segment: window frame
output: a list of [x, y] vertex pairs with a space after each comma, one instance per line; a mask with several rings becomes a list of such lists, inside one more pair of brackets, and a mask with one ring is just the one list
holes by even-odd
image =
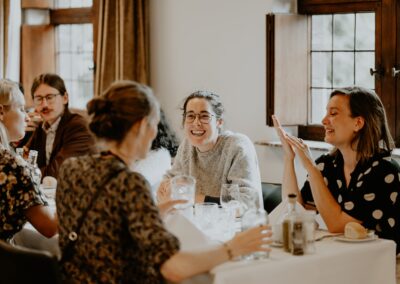
[[[400, 145], [400, 100], [395, 98], [400, 97], [400, 86], [397, 88], [400, 76], [393, 78], [391, 74], [391, 69], [395, 67], [400, 70], [400, 36], [396, 36], [396, 30], [400, 32], [400, 18], [395, 16], [400, 14], [400, 1], [392, 0], [298, 0], [298, 13], [308, 16], [315, 15], [342, 13], [371, 12], [375, 12], [375, 21], [376, 25], [375, 30], [375, 69], [379, 69], [383, 71], [382, 76], [375, 76], [375, 89], [385, 106], [391, 131], [398, 148]], [[267, 93], [266, 99], [267, 103], [267, 125], [272, 126], [272, 122], [269, 117], [271, 113], [271, 102], [273, 105], [274, 99], [272, 90], [274, 85], [273, 78], [270, 78], [271, 72], [268, 66], [268, 61], [274, 63], [273, 50], [268, 50], [271, 44], [267, 44]], [[298, 136], [304, 139], [322, 141], [324, 136], [324, 130], [322, 126], [318, 125], [298, 125]]]

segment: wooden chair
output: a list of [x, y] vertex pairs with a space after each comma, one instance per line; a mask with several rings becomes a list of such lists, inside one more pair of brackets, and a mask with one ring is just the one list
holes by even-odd
[[0, 284], [34, 283], [47, 284], [55, 284], [62, 283], [60, 277], [58, 262], [56, 257], [47, 252], [25, 248], [18, 246], [14, 246], [0, 240]]

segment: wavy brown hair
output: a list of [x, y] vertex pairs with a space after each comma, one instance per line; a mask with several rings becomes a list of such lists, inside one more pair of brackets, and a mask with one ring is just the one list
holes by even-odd
[[[362, 163], [371, 157], [383, 151], [391, 152], [395, 145], [388, 126], [386, 114], [384, 107], [379, 97], [374, 91], [364, 88], [355, 86], [335, 90], [331, 93], [330, 98], [339, 95], [345, 96], [349, 98], [349, 106], [352, 118], [354, 118], [359, 116], [364, 118], [364, 125], [362, 129], [356, 133], [351, 142], [352, 147], [356, 147], [357, 155], [357, 159]], [[334, 149], [333, 154], [337, 153], [337, 149]]]

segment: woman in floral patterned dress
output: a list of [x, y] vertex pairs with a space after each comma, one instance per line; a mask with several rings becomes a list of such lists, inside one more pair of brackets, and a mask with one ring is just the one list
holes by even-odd
[[0, 187], [0, 239], [8, 241], [12, 238], [14, 234], [21, 230], [22, 226], [28, 221], [42, 234], [47, 237], [51, 237], [57, 233], [57, 222], [56, 215], [49, 210], [45, 199], [39, 188], [39, 185], [34, 183], [32, 179], [31, 170], [23, 158], [17, 156], [8, 143], [18, 141], [24, 136], [26, 123], [29, 119], [25, 111], [25, 99], [19, 88], [18, 84], [6, 79], [1, 79], [0, 82]]

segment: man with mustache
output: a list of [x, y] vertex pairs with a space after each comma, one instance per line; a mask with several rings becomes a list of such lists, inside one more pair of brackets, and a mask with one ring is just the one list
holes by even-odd
[[59, 168], [63, 161], [70, 157], [83, 155], [93, 153], [96, 151], [94, 139], [90, 133], [87, 126], [87, 121], [81, 116], [77, 114], [73, 114], [69, 111], [68, 104], [69, 99], [63, 79], [55, 74], [48, 73], [40, 75], [34, 79], [31, 90], [31, 94], [34, 102], [35, 112], [30, 114], [31, 120], [27, 130], [34, 130], [32, 136], [25, 145], [25, 148], [39, 151], [37, 163], [42, 172], [42, 176], [52, 176], [57, 178]]

